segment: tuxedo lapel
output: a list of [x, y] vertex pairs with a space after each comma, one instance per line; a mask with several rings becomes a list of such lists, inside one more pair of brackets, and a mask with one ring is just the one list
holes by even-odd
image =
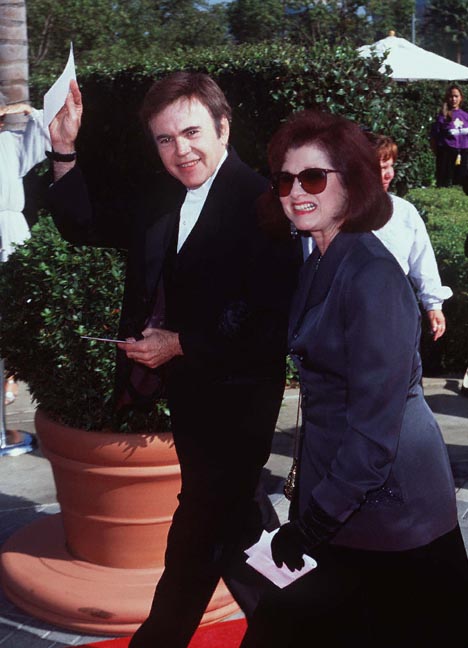
[[213, 182], [199, 217], [192, 230], [178, 253], [178, 261], [179, 267], [188, 265], [193, 261], [199, 262], [203, 249], [223, 239], [223, 216], [230, 213], [231, 196], [233, 189], [233, 176], [240, 162], [235, 152], [231, 149], [227, 158], [220, 168]]
[[144, 273], [146, 284], [147, 295], [151, 298], [154, 293], [158, 280], [161, 274], [166, 252], [173, 238], [176, 234], [175, 229], [178, 228], [180, 212], [186, 193], [186, 188], [173, 178], [167, 175], [157, 193], [152, 195], [142, 208], [144, 212], [143, 217], [147, 224], [144, 235], [144, 259], [145, 269]]
[[168, 212], [161, 217], [147, 230], [146, 235], [145, 246], [146, 286], [147, 294], [151, 297], [155, 290], [157, 282], [161, 274], [166, 252], [174, 233], [174, 229], [178, 226], [179, 210]]
[[[236, 171], [242, 163], [234, 150], [230, 149], [228, 156], [220, 168], [213, 182], [199, 217], [188, 237], [177, 255], [177, 268], [186, 272], [190, 272], [190, 267], [193, 263], [198, 268], [200, 264], [200, 259], [205, 256], [205, 251], [214, 245], [218, 245], [228, 233], [224, 234], [226, 220], [232, 216], [231, 201], [232, 192], [240, 189], [235, 184]], [[168, 191], [164, 197], [164, 205], [165, 209], [157, 219], [147, 219], [151, 224], [146, 231], [145, 247], [146, 285], [147, 293], [152, 300], [160, 276], [168, 247], [173, 239], [177, 234], [176, 230], [179, 225], [180, 211], [186, 195], [186, 189], [179, 182], [169, 179], [168, 184]], [[151, 205], [146, 205], [145, 210], [151, 210]]]

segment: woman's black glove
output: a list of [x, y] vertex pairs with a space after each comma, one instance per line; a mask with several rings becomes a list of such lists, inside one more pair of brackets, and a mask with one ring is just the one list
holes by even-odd
[[334, 536], [342, 524], [328, 515], [312, 498], [307, 508], [301, 518], [284, 524], [274, 536], [271, 545], [272, 557], [277, 567], [281, 567], [284, 562], [290, 571], [304, 567], [303, 553], [312, 555], [314, 549]]
[[307, 553], [305, 545], [305, 539], [300, 529], [297, 521], [293, 522], [289, 522], [280, 527], [280, 528], [273, 538], [271, 544], [271, 549], [272, 557], [277, 567], [280, 568], [284, 562], [290, 571], [299, 570], [304, 566], [303, 554]]

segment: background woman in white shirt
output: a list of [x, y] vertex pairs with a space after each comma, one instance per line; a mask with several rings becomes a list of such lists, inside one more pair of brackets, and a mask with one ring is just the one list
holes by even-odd
[[[30, 235], [29, 228], [23, 213], [25, 198], [23, 183], [23, 178], [35, 165], [44, 160], [46, 140], [42, 124], [42, 111], [37, 111], [27, 104], [21, 103], [5, 105], [4, 98], [0, 93], [0, 213], [1, 261], [6, 261], [13, 250], [15, 244], [22, 244]], [[28, 115], [28, 121], [24, 131], [13, 131], [3, 130], [4, 117], [9, 114], [22, 114]], [[8, 405], [15, 399], [17, 391], [15, 382], [11, 379], [6, 381], [5, 390], [5, 401]]]
[[[442, 311], [443, 302], [454, 294], [450, 288], [442, 285], [433, 248], [424, 222], [416, 208], [409, 202], [395, 195], [390, 193], [393, 205], [393, 213], [386, 225], [374, 233], [397, 259], [405, 273], [415, 287], [418, 299], [427, 313], [434, 341], [438, 340], [445, 332], [446, 328], [445, 316]], [[366, 132], [365, 135], [374, 147], [380, 162], [382, 181], [385, 190], [388, 191], [395, 174], [394, 165], [398, 155], [398, 147], [391, 137], [384, 135]]]

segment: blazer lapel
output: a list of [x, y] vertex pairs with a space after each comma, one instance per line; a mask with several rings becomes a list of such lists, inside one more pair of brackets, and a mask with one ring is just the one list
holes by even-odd
[[294, 329], [297, 327], [297, 322], [302, 319], [302, 315], [305, 311], [310, 292], [311, 292], [320, 259], [320, 251], [316, 245], [312, 253], [303, 264], [300, 270], [299, 280], [298, 282], [299, 288], [296, 292], [291, 309], [291, 323]]
[[305, 262], [301, 272], [304, 276], [299, 280], [298, 301], [294, 308], [294, 330], [299, 327], [307, 311], [324, 301], [327, 296], [334, 278], [341, 264], [355, 241], [358, 234], [340, 232], [332, 241], [324, 255], [320, 258], [317, 246]]

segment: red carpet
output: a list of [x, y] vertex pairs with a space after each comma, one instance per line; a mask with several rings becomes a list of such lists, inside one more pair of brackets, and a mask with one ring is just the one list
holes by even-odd
[[[198, 629], [190, 643], [189, 648], [238, 648], [245, 631], [246, 625], [245, 619], [241, 618], [233, 621], [220, 622], [210, 625], [206, 625]], [[127, 637], [87, 644], [80, 648], [128, 648], [129, 638]]]

